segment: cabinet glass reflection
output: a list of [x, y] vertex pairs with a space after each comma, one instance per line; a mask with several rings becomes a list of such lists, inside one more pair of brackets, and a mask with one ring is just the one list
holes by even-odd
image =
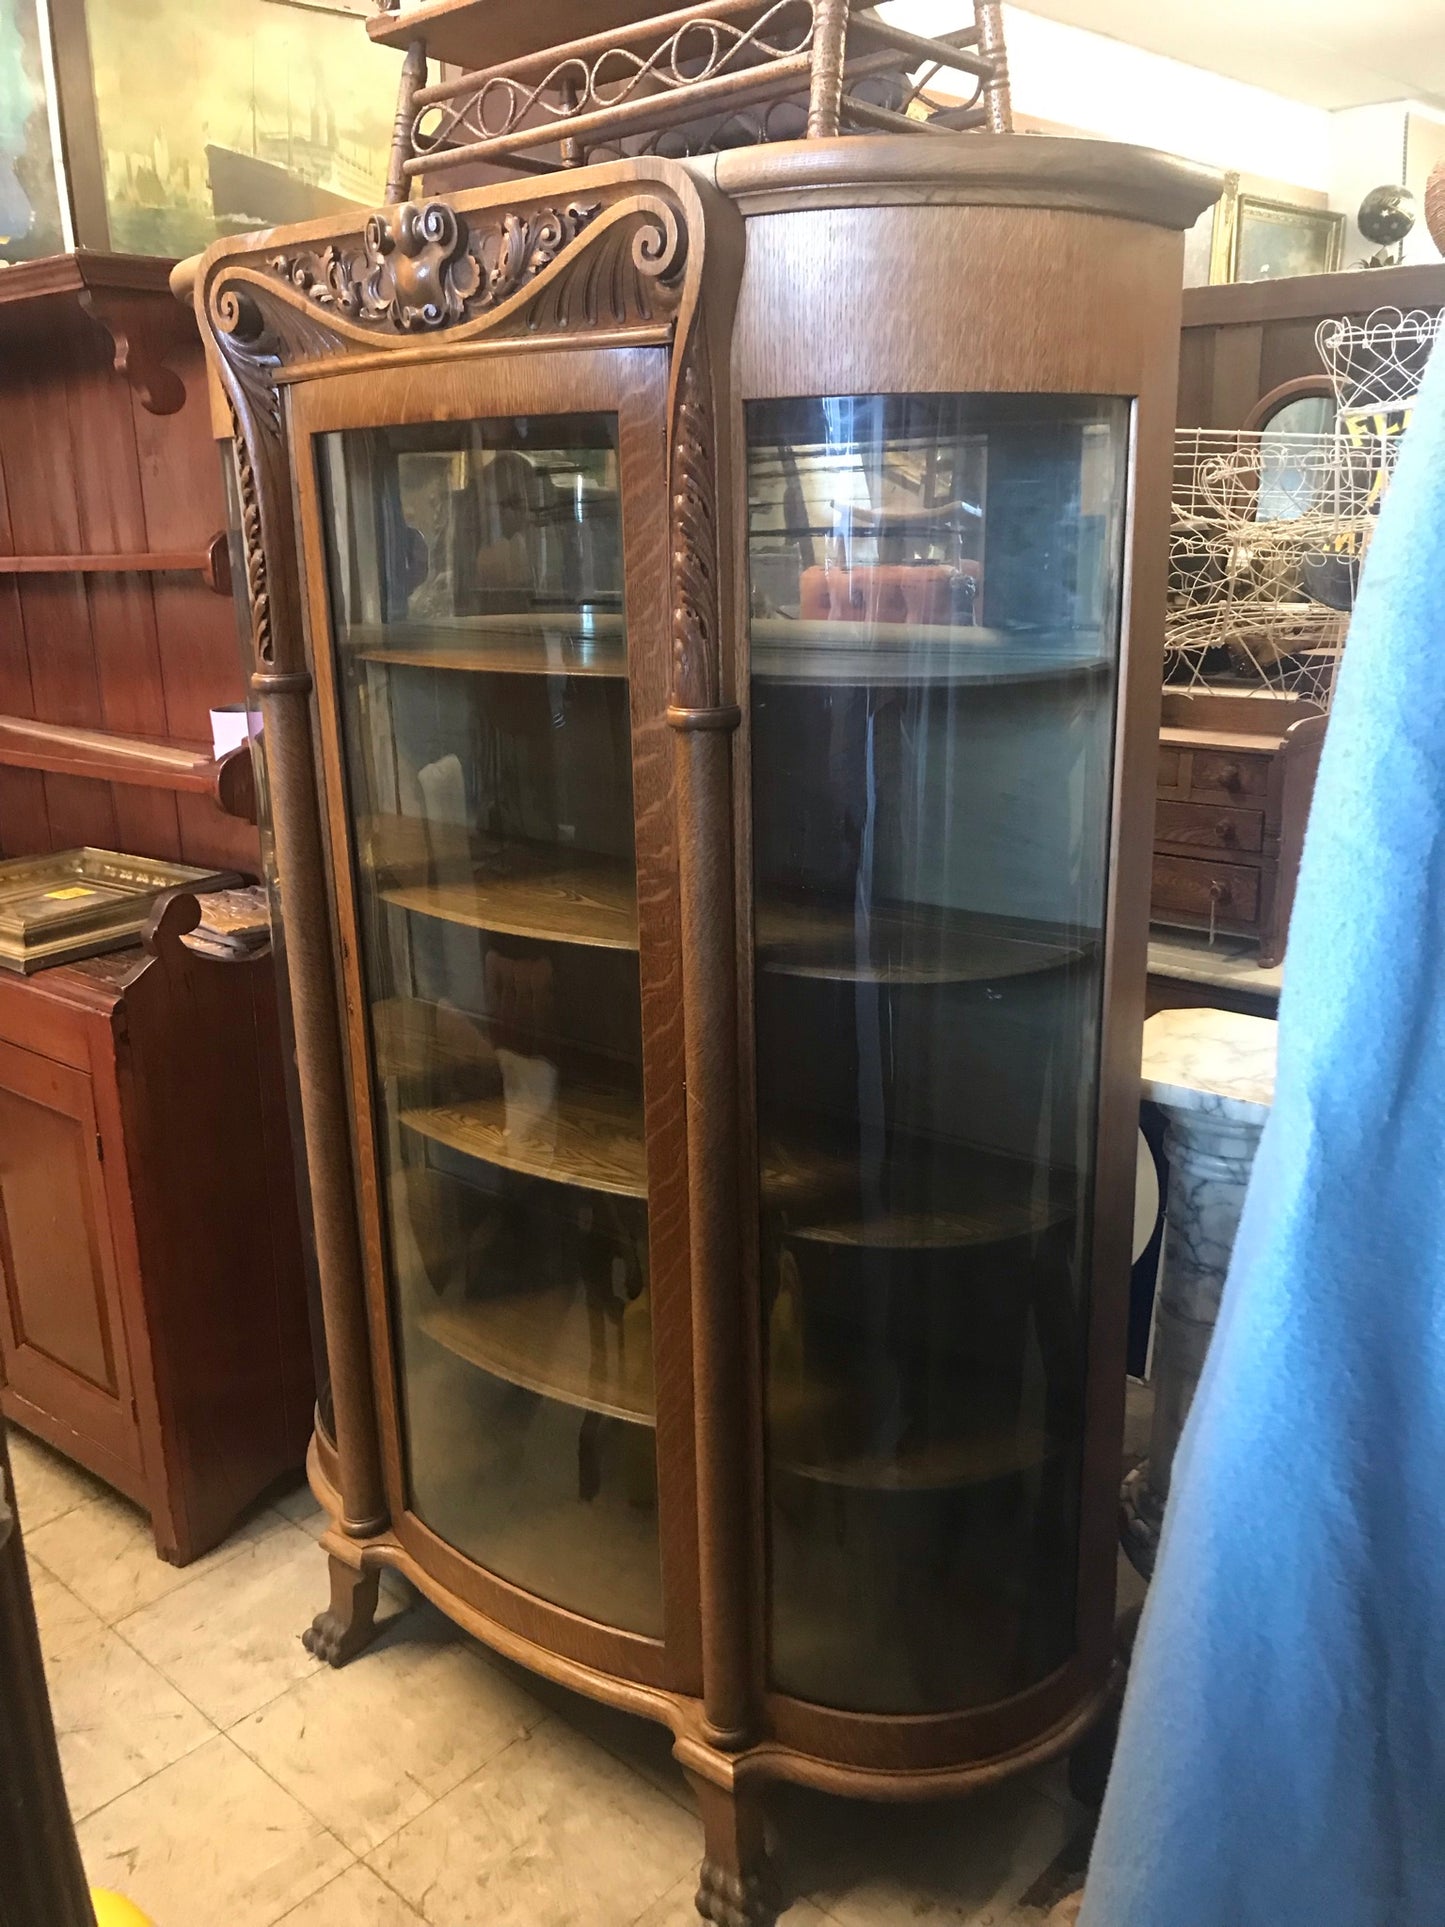
[[1042, 1680], [1072, 1652], [1086, 1358], [1088, 1263], [1129, 404], [1114, 399], [924, 395], [810, 399], [749, 405], [752, 804], [772, 1680], [782, 1690], [846, 1709], [907, 1714], [981, 1705]]
[[603, 414], [345, 431], [318, 441], [377, 1130], [411, 1510], [438, 1535], [499, 1576], [569, 1609], [638, 1632], [661, 1635], [632, 777], [616, 420]]

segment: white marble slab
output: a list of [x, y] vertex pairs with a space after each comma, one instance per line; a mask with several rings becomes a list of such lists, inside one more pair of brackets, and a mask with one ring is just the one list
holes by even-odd
[[1225, 989], [1277, 1001], [1283, 981], [1283, 964], [1263, 969], [1258, 964], [1259, 943], [1232, 936], [1218, 936], [1212, 945], [1206, 933], [1154, 926], [1149, 934], [1148, 967], [1151, 975]]
[[1174, 1111], [1191, 1110], [1209, 1114], [1221, 1121], [1262, 1124], [1273, 1102], [1276, 1061], [1277, 1022], [1273, 1019], [1205, 1008], [1163, 1010], [1147, 1020], [1143, 1029], [1142, 1096]]

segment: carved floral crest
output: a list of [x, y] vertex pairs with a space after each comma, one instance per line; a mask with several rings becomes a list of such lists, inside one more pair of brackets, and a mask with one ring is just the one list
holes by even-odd
[[570, 246], [601, 211], [601, 203], [574, 201], [563, 206], [508, 212], [491, 232], [473, 236], [449, 203], [434, 201], [396, 205], [368, 217], [359, 251], [339, 245], [275, 256], [269, 266], [317, 304], [357, 321], [409, 332], [443, 327], [500, 305], [519, 291]]
[[285, 383], [360, 348], [398, 350], [436, 331], [454, 331], [459, 341], [541, 339], [646, 329], [652, 341], [671, 339], [681, 376], [670, 397], [669, 491], [672, 499], [674, 691], [677, 701], [708, 709], [718, 704], [718, 532], [707, 355], [696, 331], [701, 224], [694, 183], [664, 163], [656, 175], [619, 181], [602, 174], [585, 198], [404, 203], [377, 210], [358, 231], [266, 254], [232, 247], [219, 252], [203, 283], [203, 310], [234, 418], [248, 590], [257, 663], [273, 680], [306, 673], [284, 402]]

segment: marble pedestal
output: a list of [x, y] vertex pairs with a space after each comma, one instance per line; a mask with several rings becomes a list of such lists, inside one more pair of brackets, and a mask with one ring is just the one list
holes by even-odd
[[1155, 1401], [1148, 1458], [1125, 1480], [1122, 1495], [1121, 1537], [1130, 1561], [1146, 1577], [1152, 1572], [1176, 1447], [1196, 1389], [1216, 1319], [1258, 1141], [1273, 1100], [1277, 1024], [1271, 1019], [1205, 1008], [1161, 1010], [1144, 1025], [1141, 1096], [1159, 1105], [1166, 1115], [1164, 1147], [1169, 1173], [1163, 1261], [1156, 1305], [1152, 1381]]

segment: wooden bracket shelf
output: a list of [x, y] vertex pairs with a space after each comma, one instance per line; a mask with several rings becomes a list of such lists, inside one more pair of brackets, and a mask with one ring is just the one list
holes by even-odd
[[224, 813], [252, 823], [256, 822], [256, 797], [250, 747], [244, 744], [217, 759], [205, 748], [184, 747], [110, 732], [54, 724], [0, 714], [0, 765], [137, 786], [208, 795]]
[[198, 573], [207, 587], [217, 594], [230, 595], [232, 584], [228, 542], [223, 532], [213, 536], [204, 551], [167, 551], [102, 554], [0, 555], [0, 575], [78, 573]]

